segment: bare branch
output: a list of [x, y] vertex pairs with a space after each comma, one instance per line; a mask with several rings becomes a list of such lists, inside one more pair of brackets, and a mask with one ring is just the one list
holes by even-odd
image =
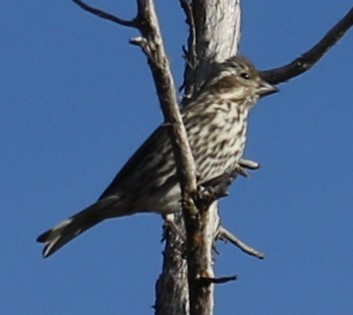
[[237, 174], [242, 176], [244, 177], [248, 177], [248, 173], [247, 173], [246, 169], [252, 170], [256, 170], [260, 168], [260, 164], [257, 162], [252, 160], [246, 159], [240, 159], [238, 165], [235, 166], [234, 170]]
[[[187, 269], [187, 263], [185, 259], [185, 242], [180, 239], [175, 233], [168, 233], [168, 237], [166, 239], [166, 245], [163, 254], [163, 260], [168, 263], [163, 263], [163, 270], [155, 285], [156, 296], [155, 307], [155, 315], [184, 315], [189, 314], [189, 298], [187, 282], [187, 273], [180, 271]], [[178, 216], [177, 219], [181, 219], [183, 217]], [[177, 269], [180, 272], [176, 272]]]
[[146, 39], [142, 37], [137, 37], [130, 39], [129, 43], [133, 45], [139, 46], [146, 56], [150, 56], [151, 54], [151, 52], [148, 44]]
[[133, 40], [133, 43], [140, 45], [147, 56], [154, 80], [159, 100], [167, 125], [169, 129], [176, 161], [179, 178], [183, 193], [183, 200], [187, 201], [187, 204], [193, 204], [190, 198], [191, 192], [196, 191], [196, 178], [195, 167], [190, 147], [189, 146], [186, 132], [184, 128], [177, 101], [173, 78], [170, 71], [169, 62], [164, 51], [163, 42], [153, 2], [152, 0], [138, 0], [138, 16], [137, 14], [138, 25], [142, 38]]
[[[206, 287], [200, 286], [197, 280], [201, 275], [207, 277], [211, 277], [214, 275], [208, 273], [208, 267], [211, 262], [204, 258], [210, 256], [203, 252], [208, 250], [204, 246], [204, 230], [207, 225], [204, 220], [209, 217], [207, 213], [201, 217], [201, 212], [195, 207], [194, 198], [197, 192], [196, 175], [196, 170], [190, 147], [189, 146], [187, 136], [176, 99], [173, 78], [170, 71], [169, 63], [164, 50], [163, 43], [154, 7], [153, 0], [138, 0], [138, 13], [137, 17], [139, 29], [143, 39], [138, 39], [137, 44], [143, 43], [143, 50], [147, 57], [151, 69], [160, 103], [165, 119], [166, 125], [170, 133], [170, 137], [173, 148], [182, 195], [182, 211], [185, 224], [187, 239], [186, 245], [187, 249], [187, 259], [190, 314], [195, 315], [206, 308], [208, 310], [206, 314], [210, 314], [213, 304], [208, 303], [209, 292], [213, 292], [211, 286]], [[164, 283], [163, 278], [160, 278], [158, 283]], [[160, 304], [157, 300], [156, 307]]]
[[194, 62], [195, 62], [197, 57], [195, 49], [197, 48], [195, 47], [196, 41], [196, 37], [195, 24], [192, 7], [190, 0], [179, 0], [180, 4], [185, 14], [186, 18], [186, 24], [187, 24], [189, 28], [188, 47], [188, 51], [187, 62], [193, 67], [195, 66]]
[[184, 56], [186, 66], [184, 70], [184, 81], [182, 85], [179, 89], [179, 92], [185, 88], [184, 98], [183, 103], [187, 103], [187, 100], [191, 99], [193, 93], [191, 89], [192, 83], [187, 81], [192, 80], [192, 75], [197, 65], [196, 42], [196, 31], [194, 18], [192, 6], [191, 2], [188, 0], [179, 0], [180, 4], [185, 14], [186, 18], [186, 23], [189, 28], [189, 36], [187, 40], [187, 48], [183, 46]]
[[198, 280], [204, 285], [217, 284], [221, 284], [226, 283], [228, 282], [237, 280], [239, 278], [235, 275], [231, 276], [222, 277], [212, 278], [208, 278], [202, 277]]
[[260, 168], [260, 164], [257, 162], [252, 160], [246, 159], [240, 159], [239, 164], [241, 167], [253, 170], [255, 170], [259, 168]]
[[353, 7], [339, 22], [335, 24], [317, 44], [312, 48], [296, 59], [290, 63], [284, 66], [277, 68], [260, 72], [263, 78], [268, 82], [272, 84], [277, 84], [286, 81], [303, 73], [307, 71], [317, 63], [328, 51], [331, 48], [338, 42], [353, 24]]
[[131, 20], [128, 20], [122, 19], [116, 16], [109, 13], [93, 7], [87, 4], [80, 0], [72, 0], [72, 1], [84, 10], [103, 19], [105, 19], [120, 25], [128, 27], [137, 27], [135, 19]]
[[220, 226], [218, 232], [217, 238], [221, 240], [226, 240], [230, 242], [244, 252], [252, 256], [254, 256], [260, 259], [264, 259], [264, 254], [248, 245], [243, 242], [233, 234], [229, 231], [224, 228], [225, 227]]
[[197, 92], [204, 81], [208, 76], [211, 68], [211, 64], [216, 61], [220, 62], [237, 53], [240, 36], [240, 21], [241, 15], [240, 4], [240, 0], [227, 1], [211, 0], [206, 1], [202, 0], [179, 0], [181, 6], [186, 16], [186, 22], [189, 28], [189, 36], [187, 42], [187, 48], [184, 47], [184, 56], [186, 61], [186, 65], [184, 73], [184, 81], [180, 89], [184, 89], [184, 96], [182, 104], [187, 106], [187, 104]]

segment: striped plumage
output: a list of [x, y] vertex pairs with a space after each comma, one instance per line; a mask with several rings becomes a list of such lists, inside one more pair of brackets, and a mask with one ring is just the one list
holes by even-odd
[[[189, 143], [194, 157], [200, 184], [232, 170], [243, 155], [246, 139], [247, 121], [249, 112], [260, 96], [275, 92], [276, 88], [263, 81], [251, 63], [244, 58], [237, 56], [215, 65], [209, 78], [203, 85], [198, 94], [182, 111], [183, 120], [188, 136]], [[47, 257], [78, 235], [105, 219], [134, 214], [138, 212], [154, 212], [165, 214], [180, 210], [180, 188], [177, 180], [175, 164], [171, 145], [166, 127], [161, 125], [145, 142], [128, 161], [101, 196], [97, 202], [39, 236], [37, 241], [44, 243], [43, 257]]]

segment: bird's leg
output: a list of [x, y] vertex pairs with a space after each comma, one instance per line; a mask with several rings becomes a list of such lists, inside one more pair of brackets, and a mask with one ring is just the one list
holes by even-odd
[[216, 177], [208, 181], [198, 185], [198, 189], [193, 199], [198, 209], [207, 211], [207, 210], [212, 203], [218, 199], [225, 197], [229, 195], [228, 188], [231, 183], [235, 178], [239, 172], [230, 172], [232, 173], [227, 173]]
[[[259, 168], [259, 163], [251, 160], [245, 159], [241, 159], [238, 164], [236, 164], [233, 170], [205, 182], [198, 186], [198, 190], [196, 194], [193, 198], [198, 209], [207, 210], [212, 203], [218, 199], [225, 197], [229, 195], [228, 188], [237, 176], [240, 175], [246, 177], [248, 176], [246, 169], [254, 170]], [[186, 238], [184, 234], [178, 227], [175, 223], [174, 218], [174, 214], [170, 213], [162, 216], [165, 222], [165, 227], [169, 227], [175, 234], [179, 236], [182, 241], [186, 241]], [[196, 174], [197, 178], [199, 179], [200, 175]]]
[[207, 209], [211, 203], [220, 198], [225, 197], [229, 195], [228, 188], [238, 175], [246, 177], [248, 176], [246, 169], [259, 169], [259, 163], [254, 161], [245, 159], [241, 159], [238, 164], [236, 164], [233, 170], [205, 182], [200, 185], [197, 195], [194, 199], [196, 204], [199, 209]]

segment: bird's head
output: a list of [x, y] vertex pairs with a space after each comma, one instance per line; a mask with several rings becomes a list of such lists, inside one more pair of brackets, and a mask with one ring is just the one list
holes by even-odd
[[246, 100], [253, 105], [260, 97], [274, 93], [278, 91], [276, 87], [268, 83], [262, 79], [259, 73], [251, 63], [246, 58], [239, 56], [234, 56], [221, 63], [215, 63], [212, 68], [209, 78], [203, 85], [200, 93], [207, 92], [214, 95], [218, 94], [225, 98], [236, 101]]

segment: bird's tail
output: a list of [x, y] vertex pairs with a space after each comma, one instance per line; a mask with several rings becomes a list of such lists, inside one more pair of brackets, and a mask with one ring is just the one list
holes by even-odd
[[97, 202], [87, 208], [67, 219], [63, 221], [51, 229], [45, 232], [38, 237], [37, 241], [45, 244], [42, 254], [44, 258], [45, 258], [51, 255], [67, 243], [85, 231], [89, 229], [100, 222], [109, 217], [107, 214], [109, 208], [114, 206], [115, 201], [105, 199]]

